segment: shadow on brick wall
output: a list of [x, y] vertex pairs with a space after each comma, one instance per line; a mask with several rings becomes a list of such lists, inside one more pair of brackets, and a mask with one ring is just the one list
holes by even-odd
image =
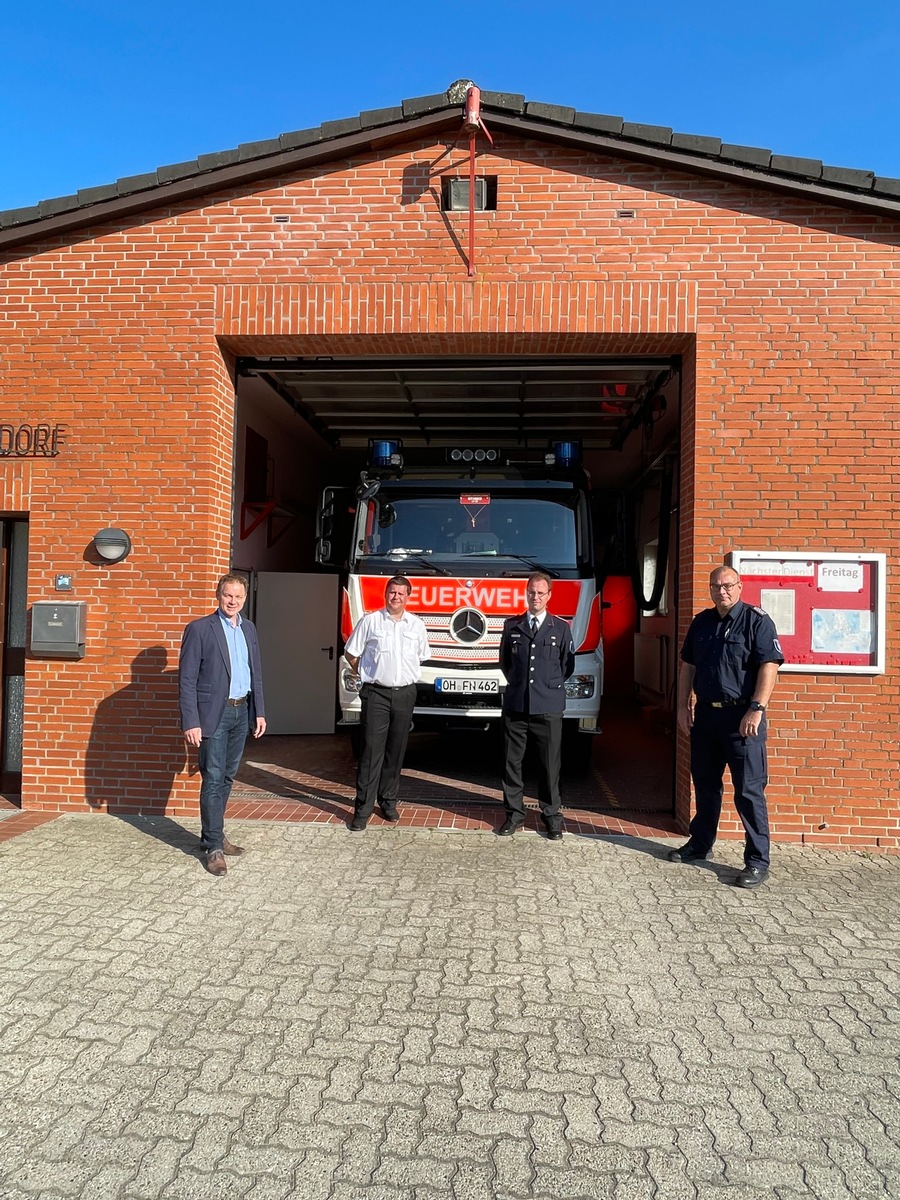
[[97, 707], [85, 759], [85, 798], [90, 808], [122, 813], [164, 814], [170, 798], [174, 777], [185, 768], [186, 750], [179, 723], [177, 670], [167, 670], [168, 656], [165, 646], [153, 646], [141, 651], [133, 660], [131, 682], [102, 701]]

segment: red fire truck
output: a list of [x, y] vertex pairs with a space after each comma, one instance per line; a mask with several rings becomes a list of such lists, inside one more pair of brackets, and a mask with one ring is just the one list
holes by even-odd
[[[418, 687], [414, 723], [489, 727], [500, 718], [505, 679], [497, 662], [503, 619], [526, 609], [526, 579], [533, 570], [544, 570], [553, 580], [550, 610], [571, 623], [576, 652], [576, 670], [566, 685], [565, 733], [584, 735], [571, 740], [568, 754], [587, 759], [596, 727], [603, 680], [600, 604], [595, 573], [588, 476], [580, 464], [580, 446], [573, 442], [559, 443], [538, 457], [514, 459], [495, 449], [465, 447], [442, 452], [443, 462], [404, 464], [401, 442], [372, 440], [368, 464], [356, 490], [327, 488], [319, 515], [317, 558], [321, 564], [343, 559], [346, 570], [340, 632], [345, 643], [361, 615], [383, 605], [386, 579], [399, 573], [414, 585], [408, 608], [425, 621], [432, 652]], [[341, 657], [338, 687], [343, 726], [357, 724], [360, 716], [359, 678]], [[349, 554], [335, 542], [348, 536]]]

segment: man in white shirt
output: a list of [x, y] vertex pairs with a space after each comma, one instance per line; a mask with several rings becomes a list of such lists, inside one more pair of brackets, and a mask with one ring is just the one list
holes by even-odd
[[407, 577], [395, 576], [387, 581], [384, 608], [366, 614], [355, 627], [345, 647], [344, 655], [349, 665], [361, 678], [361, 742], [357, 774], [355, 813], [348, 827], [354, 831], [364, 831], [377, 801], [383, 818], [392, 823], [399, 820], [397, 805], [401, 769], [409, 734], [422, 662], [431, 656], [424, 622], [405, 610], [413, 587]]

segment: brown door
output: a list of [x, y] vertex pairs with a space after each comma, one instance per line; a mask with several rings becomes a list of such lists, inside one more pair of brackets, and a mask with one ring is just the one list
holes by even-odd
[[27, 585], [28, 524], [24, 519], [0, 518], [0, 791], [16, 799], [21, 792], [25, 659], [27, 612], [26, 603]]

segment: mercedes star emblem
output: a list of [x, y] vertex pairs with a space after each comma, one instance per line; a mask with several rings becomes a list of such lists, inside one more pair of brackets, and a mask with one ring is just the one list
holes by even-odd
[[458, 643], [472, 644], [480, 640], [485, 634], [487, 630], [487, 622], [482, 613], [475, 609], [469, 608], [463, 608], [454, 613], [450, 622], [450, 633]]

